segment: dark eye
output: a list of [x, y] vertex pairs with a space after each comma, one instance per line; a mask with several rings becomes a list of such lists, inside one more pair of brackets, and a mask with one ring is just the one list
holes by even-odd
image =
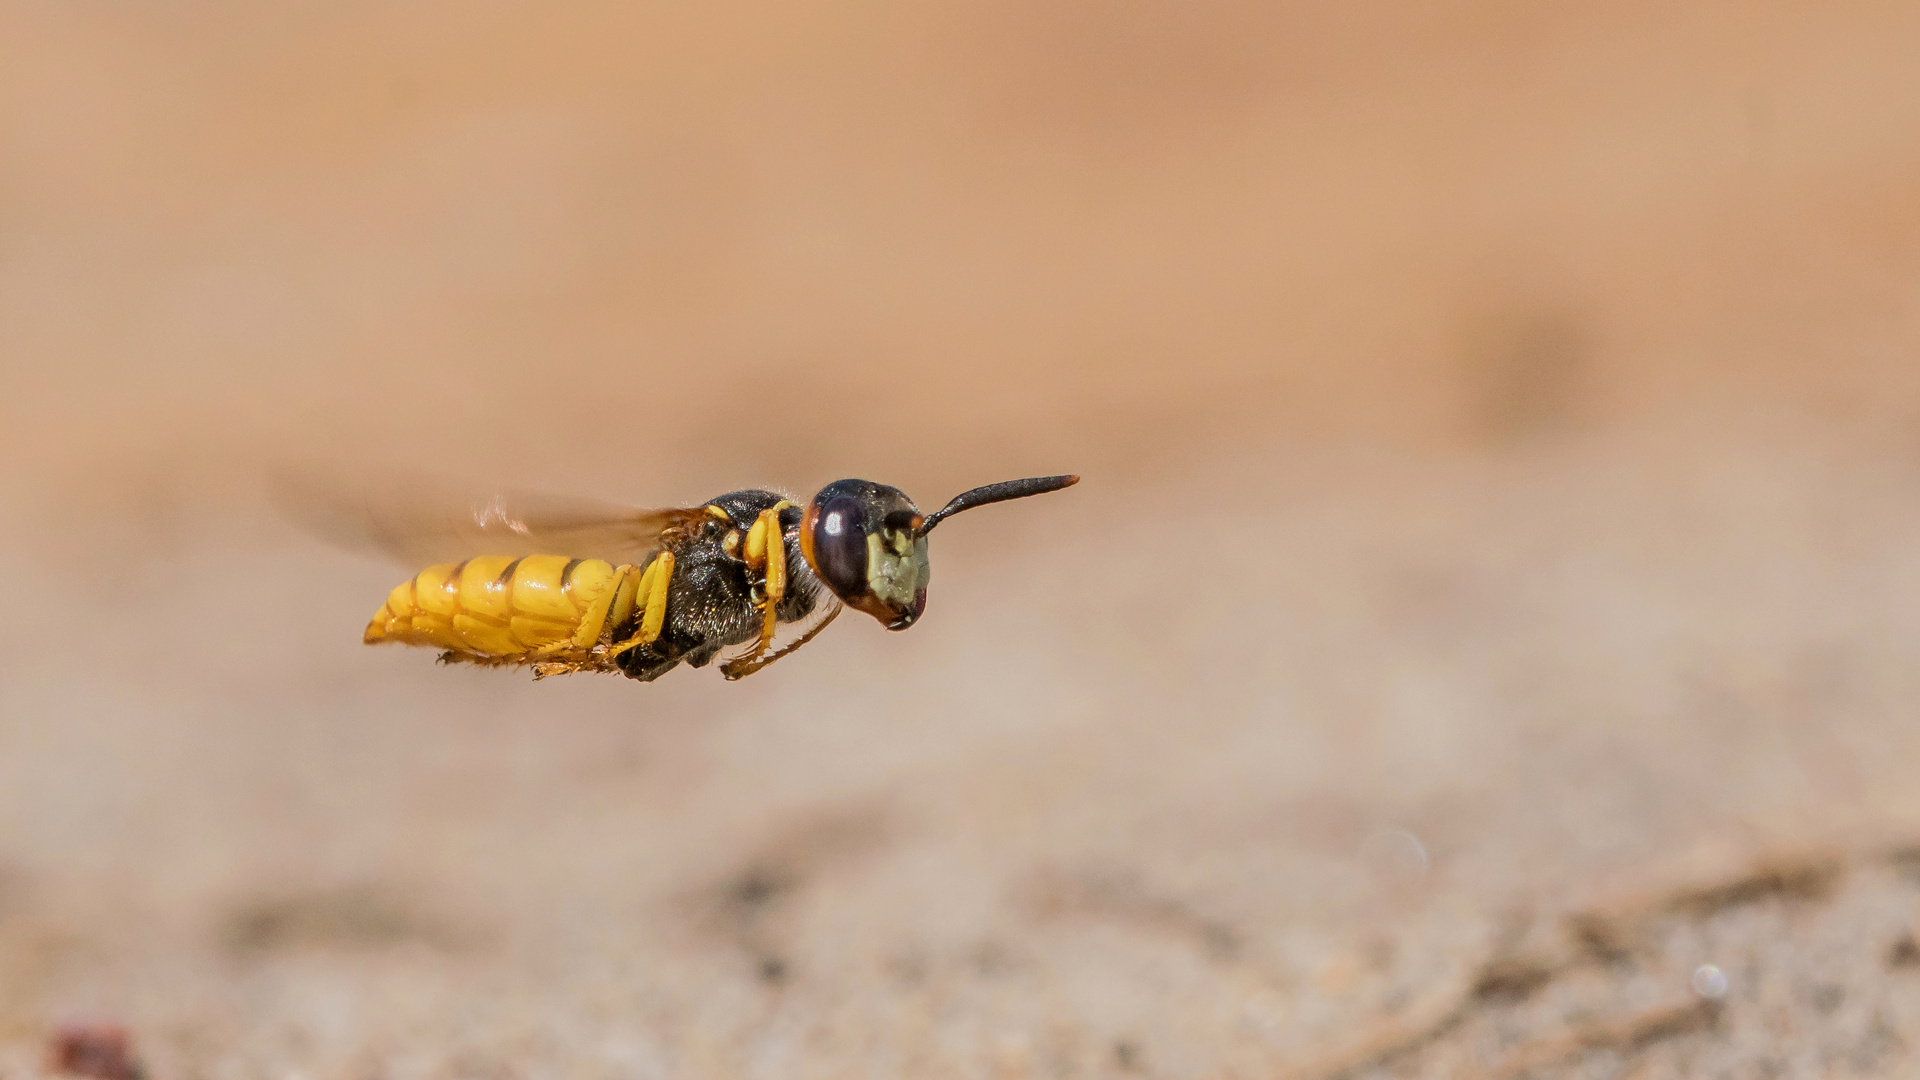
[[813, 551], [816, 563], [815, 569], [824, 582], [843, 599], [859, 597], [868, 591], [867, 571], [868, 553], [861, 501], [851, 497], [842, 496], [830, 499], [820, 506], [814, 522]]

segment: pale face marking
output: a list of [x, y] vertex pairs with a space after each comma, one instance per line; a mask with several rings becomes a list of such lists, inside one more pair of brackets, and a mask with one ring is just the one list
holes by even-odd
[[912, 609], [917, 594], [926, 587], [930, 579], [930, 566], [926, 538], [904, 530], [885, 530], [885, 538], [880, 532], [867, 535], [868, 559], [868, 584], [873, 593], [884, 602], [898, 609]]

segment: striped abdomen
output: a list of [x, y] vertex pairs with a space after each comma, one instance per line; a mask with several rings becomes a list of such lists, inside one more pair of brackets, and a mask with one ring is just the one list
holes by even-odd
[[363, 640], [367, 644], [390, 642], [431, 646], [462, 654], [507, 659], [531, 658], [530, 654], [589, 648], [632, 615], [636, 598], [636, 576], [603, 560], [538, 554], [517, 559], [503, 556], [473, 558], [463, 563], [432, 566], [394, 589], [366, 629]]

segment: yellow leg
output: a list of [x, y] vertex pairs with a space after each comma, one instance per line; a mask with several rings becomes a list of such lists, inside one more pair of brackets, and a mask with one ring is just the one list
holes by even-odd
[[577, 649], [588, 649], [595, 645], [609, 623], [608, 616], [614, 604], [621, 594], [625, 578], [635, 572], [636, 568], [629, 565], [623, 565], [615, 568], [612, 578], [590, 604], [586, 612], [582, 616], [571, 643]]
[[609, 628], [616, 628], [624, 624], [633, 613], [644, 575], [641, 567], [627, 566], [624, 573], [619, 576], [614, 598], [607, 615], [605, 626]]
[[641, 569], [630, 564], [613, 568], [611, 576], [589, 606], [573, 636], [543, 645], [526, 653], [520, 660], [532, 666], [536, 680], [556, 675], [585, 671], [612, 670], [611, 665], [593, 654], [601, 635], [630, 618], [642, 577]]
[[763, 571], [764, 612], [762, 629], [753, 650], [733, 664], [749, 663], [759, 657], [770, 645], [776, 632], [777, 608], [784, 595], [786, 579], [786, 552], [782, 530], [779, 521], [779, 511], [790, 504], [784, 500], [779, 504], [761, 513], [749, 530], [742, 548], [742, 557], [750, 569]]
[[644, 602], [639, 630], [633, 637], [619, 644], [607, 654], [607, 661], [611, 661], [628, 650], [650, 644], [660, 636], [666, 614], [669, 587], [674, 561], [671, 552], [662, 552], [649, 565], [637, 581], [637, 602]]

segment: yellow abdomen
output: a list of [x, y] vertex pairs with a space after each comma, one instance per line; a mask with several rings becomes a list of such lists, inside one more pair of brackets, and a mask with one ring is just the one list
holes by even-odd
[[366, 629], [363, 640], [367, 644], [390, 642], [429, 646], [479, 657], [517, 660], [567, 649], [586, 649], [633, 614], [637, 577], [602, 560], [537, 555], [522, 557], [476, 557], [463, 563], [432, 566], [394, 589]]

